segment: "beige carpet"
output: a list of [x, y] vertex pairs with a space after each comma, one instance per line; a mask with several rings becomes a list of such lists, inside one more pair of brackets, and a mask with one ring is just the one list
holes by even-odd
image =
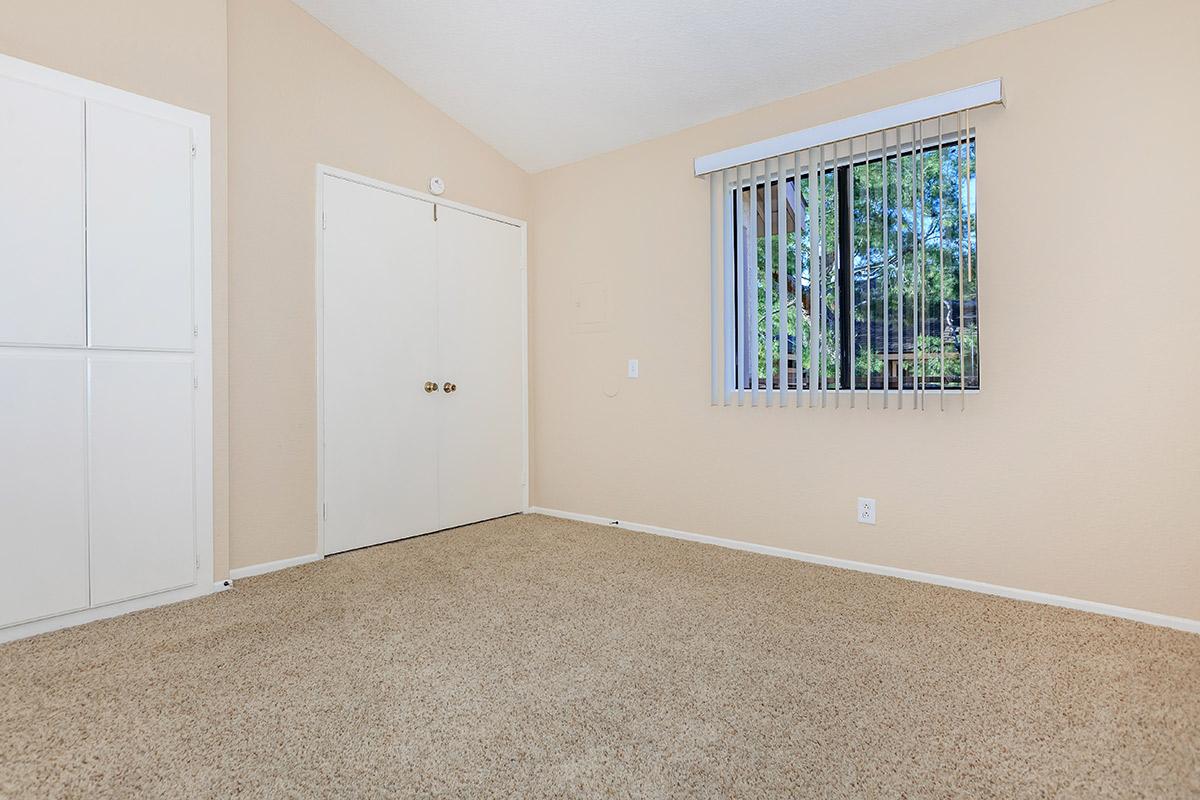
[[304, 567], [238, 582], [230, 592], [0, 647], [0, 795], [6, 797], [818, 797], [1200, 797], [1200, 637], [1096, 616], [543, 517], [514, 517], [327, 559]]

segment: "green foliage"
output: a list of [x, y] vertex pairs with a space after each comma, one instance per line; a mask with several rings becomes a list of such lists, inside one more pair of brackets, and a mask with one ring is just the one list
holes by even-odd
[[[944, 373], [946, 385], [957, 387], [965, 375], [968, 387], [978, 386], [978, 327], [974, 311], [977, 296], [974, 208], [965, 208], [956, 144], [943, 145], [939, 165], [938, 149], [926, 149], [919, 157], [911, 154], [853, 166], [853, 320], [855, 385], [883, 387], [885, 295], [889, 383], [895, 388], [899, 370], [907, 388], [916, 380], [936, 387]], [[836, 284], [838, 261], [837, 174], [831, 170], [824, 174], [823, 256], [814, 260], [809, 204], [813, 190], [809, 176], [801, 176], [800, 193], [804, 201], [799, 221], [801, 230], [784, 232], [785, 262], [778, 263], [779, 232], [757, 237], [757, 356], [759, 385], [766, 385], [769, 353], [772, 373], [777, 373], [780, 353], [778, 288], [781, 268], [784, 274], [788, 366], [794, 374], [797, 338], [805, 384], [810, 374], [811, 330], [818, 321], [812, 299], [814, 279], [824, 273], [826, 363], [822, 368], [832, 389], [838, 379], [836, 318], [850, 310], [837, 307]], [[974, 175], [974, 143], [965, 150], [961, 176]], [[773, 207], [777, 211], [779, 183], [772, 185]], [[968, 194], [973, 206], [974, 190]]]

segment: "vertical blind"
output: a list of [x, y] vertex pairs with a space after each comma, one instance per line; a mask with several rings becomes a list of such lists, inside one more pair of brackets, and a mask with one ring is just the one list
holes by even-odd
[[[903, 409], [966, 407], [966, 392], [979, 386], [975, 146], [970, 109], [986, 103], [970, 102], [967, 107], [854, 135], [852, 129], [904, 111], [898, 106], [851, 121], [851, 135], [742, 163], [727, 163], [753, 146], [706, 158], [727, 164], [707, 172], [711, 201], [712, 403], [718, 405], [837, 408], [843, 405]], [[762, 144], [772, 148], [804, 141], [803, 133]]]

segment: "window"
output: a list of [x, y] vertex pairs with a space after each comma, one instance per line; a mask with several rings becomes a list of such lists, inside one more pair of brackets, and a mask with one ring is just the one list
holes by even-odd
[[980, 358], [976, 186], [977, 139], [970, 119], [978, 109], [988, 118], [1004, 104], [1002, 81], [995, 79], [695, 158], [695, 175], [708, 178], [710, 203], [711, 327], [711, 405], [852, 406], [861, 391], [865, 406], [894, 407], [924, 409], [930, 390], [938, 397], [934, 408], [946, 409], [946, 393], [957, 394], [964, 409], [968, 392], [980, 389]]
[[[734, 280], [735, 318], [730, 326], [736, 358], [731, 376], [734, 389], [810, 389], [815, 378], [821, 388], [914, 390], [979, 388], [978, 314], [975, 201], [975, 138], [939, 142], [935, 139], [875, 153], [843, 157], [813, 169], [801, 167], [798, 193], [795, 174], [767, 176], [768, 170], [731, 188], [735, 251], [748, 267], [746, 281]], [[779, 316], [781, 298], [784, 313], [782, 337]], [[784, 224], [777, 224], [782, 202]]]

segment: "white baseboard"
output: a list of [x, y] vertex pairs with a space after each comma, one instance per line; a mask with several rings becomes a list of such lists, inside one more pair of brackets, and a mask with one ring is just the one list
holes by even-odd
[[602, 517], [531, 506], [528, 512], [674, 538], [698, 542], [845, 569], [887, 576], [1030, 602], [1067, 608], [1131, 620], [1193, 633], [1200, 633], [1200, 621], [1063, 596], [1003, 586], [977, 581], [812, 554], [775, 547]]
[[0, 644], [61, 629], [68, 628], [137, 611], [206, 596], [215, 590], [212, 584], [198, 583], [191, 586], [147, 595], [109, 604], [46, 617], [0, 628]]
[[230, 577], [233, 581], [301, 565], [323, 559], [319, 552], [306, 555], [248, 566], [230, 570]]

